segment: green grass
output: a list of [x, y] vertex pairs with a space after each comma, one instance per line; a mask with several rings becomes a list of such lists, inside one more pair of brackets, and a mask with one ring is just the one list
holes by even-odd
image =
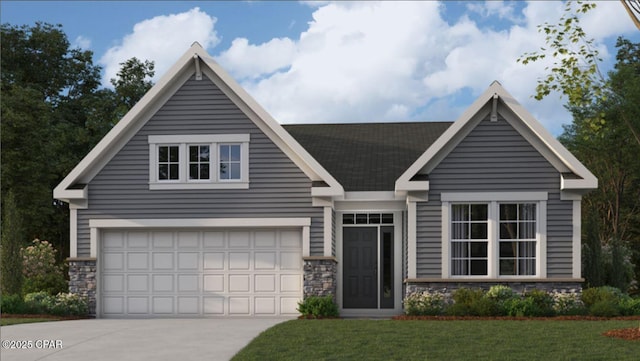
[[262, 333], [234, 357], [232, 361], [251, 360], [553, 360], [638, 360], [640, 353], [640, 342], [604, 337], [602, 333], [611, 329], [639, 327], [639, 321], [608, 320], [604, 321], [569, 321], [535, 320], [518, 321], [506, 320], [425, 321], [373, 320], [339, 320], [293, 320], [278, 325]]
[[59, 318], [51, 317], [31, 317], [23, 318], [25, 317], [8, 318], [2, 317], [4, 318], [0, 318], [0, 326], [4, 326], [27, 323], [46, 322], [55, 321], [61, 320]]

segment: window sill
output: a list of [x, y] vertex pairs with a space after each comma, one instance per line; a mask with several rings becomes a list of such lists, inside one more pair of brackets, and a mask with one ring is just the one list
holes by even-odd
[[195, 190], [218, 189], [249, 189], [249, 182], [227, 182], [205, 183], [185, 183], [182, 182], [178, 183], [149, 183], [149, 190]]
[[536, 276], [532, 276], [530, 277], [521, 277], [499, 278], [481, 278], [477, 277], [471, 278], [417, 278], [405, 279], [404, 283], [500, 283], [523, 282], [584, 282], [584, 278], [536, 278]]

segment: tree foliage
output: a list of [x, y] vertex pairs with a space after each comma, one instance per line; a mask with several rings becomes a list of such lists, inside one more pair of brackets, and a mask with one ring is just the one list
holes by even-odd
[[[24, 227], [16, 228], [15, 238], [23, 245], [33, 238], [48, 239], [58, 250], [59, 260], [68, 254], [68, 205], [52, 201], [52, 190], [62, 179], [104, 135], [140, 98], [152, 86], [149, 78], [153, 76], [153, 63], [149, 61], [142, 62], [134, 58], [125, 62], [116, 79], [111, 79], [115, 89], [101, 88], [101, 67], [93, 63], [93, 52], [72, 47], [61, 26], [37, 22], [34, 26], [2, 24], [0, 31], [2, 68], [0, 79], [1, 143], [1, 188], [3, 196], [12, 193], [15, 197], [15, 206]], [[2, 226], [7, 227], [11, 221], [5, 218], [11, 208], [2, 197]]]
[[[634, 127], [640, 125], [640, 55], [640, 45], [621, 38], [617, 42], [618, 51], [615, 69], [609, 73], [607, 81], [608, 96], [597, 99], [587, 105], [569, 107], [573, 115], [573, 123], [565, 128], [561, 141], [599, 178], [599, 188], [583, 197], [583, 214], [585, 235], [584, 252], [585, 277], [591, 286], [598, 286], [606, 284], [625, 289], [633, 277], [632, 264], [636, 264], [635, 279], [640, 280], [640, 231], [640, 144], [629, 130], [629, 123], [632, 118]], [[597, 129], [592, 126], [592, 121], [598, 113], [605, 119]]]
[[[544, 68], [548, 73], [537, 81], [534, 98], [540, 100], [554, 92], [566, 96], [568, 106], [573, 108], [590, 107], [594, 104], [616, 95], [611, 87], [611, 83], [600, 71], [598, 64], [601, 60], [598, 49], [594, 44], [595, 40], [587, 36], [580, 24], [580, 16], [596, 8], [596, 3], [579, 1], [567, 1], [562, 15], [557, 23], [545, 23], [538, 26], [538, 31], [545, 33], [545, 46], [541, 47], [536, 51], [524, 54], [516, 60], [524, 65], [548, 58], [553, 58], [552, 66]], [[640, 145], [640, 128], [629, 114], [622, 112], [619, 116], [633, 136], [635, 141]], [[588, 126], [597, 131], [601, 130], [608, 120], [603, 113], [593, 112], [588, 119], [584, 119]]]
[[21, 218], [15, 202], [15, 198], [12, 192], [3, 195], [3, 200], [6, 207], [3, 211], [2, 233], [0, 242], [0, 280], [1, 290], [3, 295], [18, 295], [21, 291], [23, 278], [22, 275], [22, 260], [20, 256], [22, 225]]

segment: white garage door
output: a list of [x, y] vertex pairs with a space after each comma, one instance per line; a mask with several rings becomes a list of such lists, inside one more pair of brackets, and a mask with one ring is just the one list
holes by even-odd
[[108, 230], [101, 234], [100, 279], [98, 286], [100, 294], [100, 314], [105, 317], [233, 316], [246, 315], [296, 315], [297, 302], [302, 298], [302, 281], [301, 232], [297, 230], [205, 231], [176, 230], [170, 231]]

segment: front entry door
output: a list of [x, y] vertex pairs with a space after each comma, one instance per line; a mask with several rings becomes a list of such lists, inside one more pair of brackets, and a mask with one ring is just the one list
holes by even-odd
[[378, 308], [378, 227], [345, 227], [343, 235], [343, 308]]

